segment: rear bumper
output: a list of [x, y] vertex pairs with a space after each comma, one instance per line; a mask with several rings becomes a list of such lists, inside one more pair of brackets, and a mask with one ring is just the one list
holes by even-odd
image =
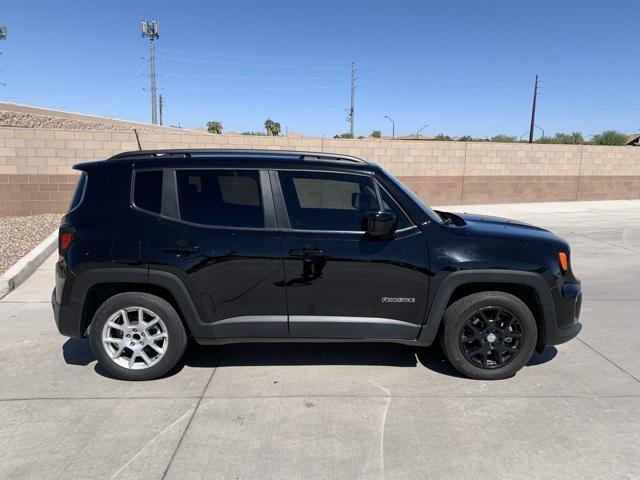
[[579, 320], [582, 301], [581, 283], [577, 281], [575, 282], [568, 282], [553, 290], [553, 297], [556, 320], [555, 325], [547, 325], [545, 340], [545, 345], [558, 345], [566, 342], [576, 337], [583, 327]]
[[61, 305], [56, 296], [56, 289], [54, 288], [51, 299], [55, 322], [58, 330], [62, 335], [75, 338], [81, 338], [85, 335], [81, 328], [81, 305], [71, 302], [66, 305]]

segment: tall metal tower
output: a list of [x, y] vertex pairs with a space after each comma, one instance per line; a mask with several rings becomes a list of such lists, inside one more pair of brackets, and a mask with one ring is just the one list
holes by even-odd
[[148, 37], [150, 41], [150, 79], [151, 101], [152, 124], [158, 124], [157, 105], [156, 69], [155, 62], [155, 45], [154, 41], [159, 38], [159, 23], [155, 20], [141, 20], [141, 33], [143, 38]]
[[351, 68], [351, 98], [350, 107], [348, 110], [348, 115], [347, 120], [350, 124], [350, 133], [352, 138], [354, 138], [354, 125], [355, 103], [355, 92], [356, 84], [355, 82], [357, 78], [355, 75], [357, 70], [354, 63], [352, 61]]
[[[538, 88], [539, 82], [538, 75], [536, 75], [535, 80], [533, 98], [530, 127], [529, 134], [529, 138], [528, 143], [533, 143], [534, 135], [535, 122], [536, 110], [536, 102], [538, 94]], [[543, 135], [544, 137], [544, 132]]]

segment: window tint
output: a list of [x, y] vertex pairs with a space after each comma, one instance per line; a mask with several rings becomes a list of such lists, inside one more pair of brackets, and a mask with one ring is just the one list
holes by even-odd
[[399, 230], [410, 226], [413, 224], [411, 222], [397, 204], [392, 198], [384, 189], [380, 188], [380, 194], [384, 211], [388, 211], [394, 213], [397, 219], [397, 225], [396, 229]]
[[208, 225], [264, 228], [264, 218], [258, 171], [224, 170], [177, 170], [177, 176], [179, 201], [181, 220]]
[[298, 229], [315, 230], [362, 231], [362, 221], [366, 213], [372, 211], [377, 211], [379, 207], [373, 183], [369, 177], [357, 175], [353, 175], [324, 172], [279, 172], [280, 179], [286, 206], [292, 228]]
[[163, 172], [160, 169], [155, 171], [139, 171], [135, 173], [134, 198], [135, 207], [157, 213], [161, 213], [162, 183]]
[[87, 178], [87, 174], [83, 171], [79, 179], [73, 196], [71, 200], [71, 205], [70, 203], [69, 211], [73, 210], [79, 205], [82, 200], [86, 186]]

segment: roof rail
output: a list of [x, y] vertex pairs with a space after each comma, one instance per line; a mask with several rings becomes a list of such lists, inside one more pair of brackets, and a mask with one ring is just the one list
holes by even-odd
[[368, 163], [360, 158], [346, 155], [318, 152], [292, 151], [276, 150], [240, 149], [235, 150], [223, 149], [167, 149], [165, 150], [152, 150], [130, 151], [117, 154], [107, 159], [107, 161], [128, 160], [135, 160], [159, 158], [178, 158], [230, 156], [244, 155], [256, 157], [256, 156], [291, 157], [298, 158], [304, 161], [320, 161], [349, 162], [363, 164]]

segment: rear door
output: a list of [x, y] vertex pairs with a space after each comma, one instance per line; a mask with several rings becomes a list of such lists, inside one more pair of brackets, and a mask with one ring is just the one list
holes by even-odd
[[186, 168], [165, 171], [165, 189], [175, 192], [168, 198], [175, 198], [175, 205], [163, 205], [163, 213], [151, 242], [149, 257], [150, 270], [164, 270], [178, 276], [184, 283], [199, 312], [201, 323], [198, 328], [200, 336], [220, 338], [237, 337], [249, 338], [288, 337], [284, 278], [280, 244], [277, 234], [270, 186], [267, 173], [258, 169]]
[[[428, 264], [426, 243], [421, 232], [388, 194], [369, 174], [322, 171], [280, 170], [271, 174], [281, 238], [287, 291], [290, 336], [296, 338], [395, 339], [415, 339], [425, 316], [428, 285]], [[372, 239], [363, 230], [362, 221], [368, 211], [392, 210], [398, 217], [398, 228], [394, 238], [385, 240]]]

